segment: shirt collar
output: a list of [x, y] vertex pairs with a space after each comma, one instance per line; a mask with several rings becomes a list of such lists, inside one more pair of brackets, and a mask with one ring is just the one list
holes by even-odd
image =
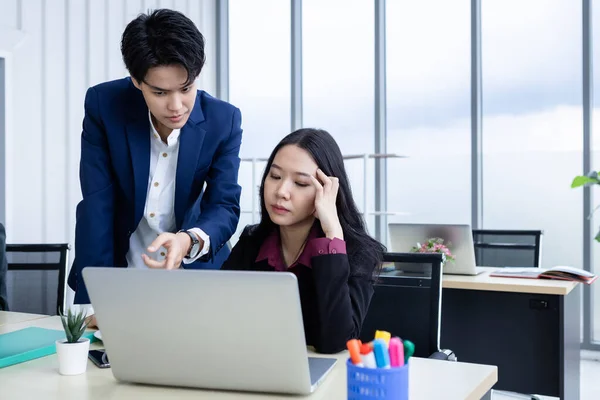
[[[281, 247], [281, 242], [279, 229], [277, 226], [267, 237], [261, 246], [255, 262], [259, 262], [264, 260], [268, 260], [268, 264], [276, 270], [285, 271], [286, 269]], [[297, 260], [292, 266], [296, 264], [301, 264], [308, 267], [312, 264], [310, 262], [311, 254], [307, 250], [307, 243], [311, 240], [319, 237], [320, 233], [319, 223], [317, 221], [311, 228], [308, 235], [305, 246]]]
[[[174, 129], [168, 137], [167, 140], [167, 144], [168, 146], [172, 146], [178, 143], [178, 139], [180, 134], [180, 129]], [[156, 140], [162, 141], [159, 134], [154, 125], [152, 119], [152, 115], [149, 109], [148, 111], [148, 116], [150, 124], [151, 130], [150, 132], [153, 139]]]

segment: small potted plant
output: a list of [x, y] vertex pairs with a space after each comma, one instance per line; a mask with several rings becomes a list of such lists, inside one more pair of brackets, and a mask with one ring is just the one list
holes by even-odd
[[448, 246], [444, 245], [444, 240], [441, 238], [430, 238], [424, 243], [418, 243], [411, 248], [411, 252], [424, 253], [442, 253], [444, 260], [443, 262], [449, 261], [454, 262], [455, 258]]
[[67, 315], [60, 315], [63, 327], [66, 335], [66, 339], [56, 340], [56, 348], [59, 364], [59, 373], [62, 375], [76, 375], [84, 373], [87, 367], [87, 361], [90, 344], [90, 340], [86, 338], [81, 338], [88, 324], [86, 320], [86, 313], [84, 309], [75, 314], [69, 309]]

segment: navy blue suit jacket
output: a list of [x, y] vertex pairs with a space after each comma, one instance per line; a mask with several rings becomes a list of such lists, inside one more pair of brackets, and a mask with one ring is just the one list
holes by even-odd
[[[85, 113], [81, 143], [80, 180], [83, 198], [76, 211], [75, 258], [69, 277], [69, 286], [76, 291], [75, 304], [90, 303], [81, 272], [87, 266], [110, 266], [125, 267], [130, 237], [140, 222], [145, 207], [150, 165], [150, 126], [147, 106], [140, 90], [135, 87], [129, 77], [88, 88], [85, 100]], [[240, 111], [232, 105], [214, 98], [203, 91], [198, 91], [196, 102], [187, 122], [181, 130], [176, 176], [174, 209], [177, 230], [198, 227], [210, 236], [210, 252], [200, 260], [184, 267], [218, 269], [229, 254], [228, 247], [223, 248], [235, 231], [239, 218], [239, 204], [241, 188], [238, 184], [239, 154], [242, 133]]]

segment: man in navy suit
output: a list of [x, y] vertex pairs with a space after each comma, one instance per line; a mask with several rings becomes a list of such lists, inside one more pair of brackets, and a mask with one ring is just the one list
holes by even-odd
[[122, 57], [131, 77], [97, 85], [87, 90], [81, 144], [80, 179], [83, 197], [76, 214], [75, 259], [69, 278], [69, 286], [75, 290], [75, 304], [88, 304], [90, 299], [81, 276], [84, 267], [105, 266], [172, 269], [177, 268], [218, 269], [229, 254], [226, 244], [237, 227], [241, 189], [237, 182], [242, 131], [240, 110], [197, 89], [195, 82], [204, 64], [204, 39], [192, 21], [179, 12], [163, 9], [139, 16], [128, 24], [123, 34], [121, 45]]

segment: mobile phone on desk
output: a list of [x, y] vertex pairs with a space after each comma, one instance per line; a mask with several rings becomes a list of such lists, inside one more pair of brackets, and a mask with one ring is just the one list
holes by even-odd
[[105, 351], [103, 350], [90, 350], [88, 354], [88, 356], [94, 364], [100, 368], [110, 368], [110, 364], [107, 356]]

